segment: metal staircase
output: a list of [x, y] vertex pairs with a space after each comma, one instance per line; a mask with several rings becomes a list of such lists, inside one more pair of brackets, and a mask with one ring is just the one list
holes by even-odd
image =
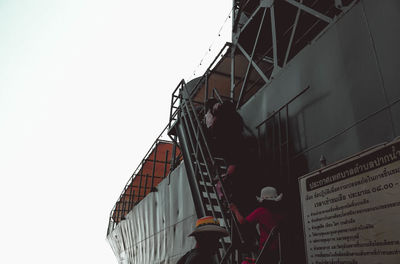
[[184, 161], [197, 215], [199, 217], [207, 215], [212, 216], [220, 221], [221, 225], [226, 227], [231, 236], [221, 239], [221, 244], [219, 258], [219, 263], [232, 263], [237, 262], [240, 254], [231, 254], [239, 251], [238, 245], [243, 242], [235, 217], [232, 216], [228, 207], [229, 203], [224, 188], [222, 187], [223, 198], [220, 198], [217, 194], [215, 183], [221, 180], [221, 176], [226, 170], [226, 164], [222, 158], [214, 157], [210, 150], [207, 138], [203, 126], [204, 107], [202, 102], [196, 102], [192, 100], [184, 80], [182, 80], [178, 85], [172, 95], [169, 128], [169, 136], [179, 145], [183, 155]]

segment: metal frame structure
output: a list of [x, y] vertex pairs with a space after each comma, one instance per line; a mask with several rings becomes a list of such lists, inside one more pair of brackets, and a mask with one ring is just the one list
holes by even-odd
[[290, 162], [291, 158], [290, 147], [290, 141], [289, 106], [293, 102], [306, 92], [311, 87], [308, 86], [298, 94], [282, 106], [272, 113], [263, 121], [256, 126], [258, 136], [259, 144], [259, 156], [266, 156], [261, 146], [265, 145], [263, 141], [265, 141], [262, 136], [262, 129], [265, 128], [265, 137], [268, 131], [272, 132], [267, 135], [271, 138], [271, 143], [268, 147], [272, 150], [272, 158], [274, 162], [279, 168], [279, 178], [286, 177], [288, 185], [290, 182]]
[[[236, 218], [227, 211], [226, 204], [229, 204], [225, 190], [222, 185], [223, 198], [221, 199], [217, 196], [217, 192], [215, 184], [216, 180], [221, 181], [221, 172], [226, 169], [219, 165], [216, 158], [212, 155], [203, 129], [203, 125], [200, 116], [204, 115], [201, 102], [193, 102], [184, 80], [182, 80], [174, 91], [172, 102], [177, 102], [178, 98], [181, 100], [179, 106], [175, 106], [171, 112], [171, 116], [170, 121], [175, 123], [168, 125], [171, 129], [179, 123], [183, 127], [184, 135], [179, 135], [181, 145], [187, 146], [182, 148], [183, 155], [187, 165], [188, 177], [193, 179], [192, 195], [196, 206], [201, 207], [197, 210], [198, 216], [211, 215], [215, 218], [220, 219], [224, 222], [231, 235], [231, 241], [227, 241], [221, 240], [220, 264], [227, 263], [234, 263], [240, 259], [240, 244], [244, 242]], [[256, 127], [258, 134], [258, 138], [262, 141], [261, 131], [263, 127], [272, 127], [274, 132], [272, 148], [279, 168], [279, 176], [286, 177], [288, 182], [290, 181], [290, 150], [289, 146], [290, 142], [289, 137], [289, 105], [309, 89], [308, 87], [270, 115]], [[272, 232], [271, 237], [280, 236], [279, 232]], [[218, 95], [218, 90], [214, 92]], [[258, 257], [259, 260], [262, 253]]]
[[[119, 222], [124, 219], [127, 214], [132, 210], [134, 206], [142, 200], [147, 194], [156, 190], [155, 179], [163, 179], [167, 177], [169, 172], [174, 169], [177, 162], [182, 159], [181, 155], [176, 156], [177, 150], [177, 146], [175, 142], [173, 142], [161, 139], [168, 129], [168, 124], [154, 142], [126, 184], [118, 199], [110, 213], [107, 235], [111, 233]], [[167, 149], [165, 157], [157, 158], [157, 149], [160, 144], [173, 144], [171, 155]], [[164, 164], [163, 176], [156, 175], [156, 164]], [[145, 163], [147, 164], [152, 163], [152, 173], [143, 173], [143, 167]], [[136, 178], [140, 176], [138, 185], [133, 185]], [[134, 188], [139, 189], [136, 194]], [[153, 152], [154, 154], [151, 159], [150, 157]], [[169, 165], [169, 171], [167, 170]]]
[[[195, 204], [198, 216], [211, 215], [217, 219], [221, 219], [231, 234], [235, 234], [234, 239], [231, 235], [231, 241], [226, 241], [221, 238], [222, 251], [220, 257], [221, 263], [227, 261], [234, 249], [232, 240], [237, 238], [239, 243], [243, 242], [237, 221], [231, 214], [226, 212], [229, 202], [224, 188], [222, 185], [223, 198], [218, 197], [215, 183], [218, 181], [222, 182], [221, 174], [226, 168], [225, 162], [221, 158], [217, 158], [213, 156], [208, 145], [207, 139], [203, 130], [202, 117], [204, 108], [202, 102], [193, 102], [191, 95], [187, 89], [185, 81], [183, 79], [178, 85], [172, 96], [172, 102], [175, 103], [180, 99], [180, 106], [171, 107], [171, 113], [170, 122], [174, 122], [169, 125], [172, 132], [174, 126], [179, 125], [184, 128], [181, 130], [184, 135], [180, 134], [180, 144], [186, 145], [181, 149], [183, 154], [186, 166], [188, 172], [189, 182], [193, 181], [192, 193]], [[219, 98], [218, 91], [214, 91]]]
[[[288, 62], [308, 44], [317, 38], [358, 2], [358, 0], [337, 0], [333, 1], [319, 0], [262, 0], [257, 3], [250, 0], [236, 0], [234, 2], [232, 43], [226, 43], [197, 82], [192, 90], [188, 91], [184, 79], [180, 82], [172, 93], [169, 123], [161, 133], [129, 180], [111, 212], [109, 226], [107, 233], [108, 235], [133, 207], [138, 202], [146, 196], [148, 192], [154, 190], [154, 176], [157, 162], [163, 162], [166, 168], [169, 163], [171, 171], [175, 167], [176, 159], [182, 157], [176, 157], [176, 147], [180, 148], [185, 160], [189, 160], [188, 177], [193, 177], [194, 181], [191, 187], [198, 215], [210, 214], [216, 218], [222, 219], [227, 228], [238, 235], [240, 241], [242, 241], [241, 235], [235, 217], [224, 212], [224, 204], [228, 204], [229, 200], [220, 200], [216, 194], [215, 179], [221, 181], [221, 163], [212, 155], [202, 127], [201, 110], [204, 102], [195, 102], [192, 97], [204, 83], [205, 89], [204, 98], [208, 99], [209, 87], [208, 83], [210, 76], [218, 65], [224, 51], [231, 50], [224, 58], [230, 58], [230, 71], [216, 72], [230, 79], [230, 96], [238, 109], [244, 102], [248, 92], [255, 87], [264, 87], [270, 84], [275, 76], [286, 66]], [[288, 183], [290, 179], [289, 118], [289, 104], [308, 89], [308, 88], [273, 113], [257, 126], [258, 138], [261, 138], [260, 132], [263, 126], [271, 126], [274, 133], [276, 132], [278, 145], [273, 147], [279, 160], [280, 175], [286, 175]], [[167, 131], [174, 145], [171, 160], [168, 160], [168, 152], [165, 160], [157, 160], [157, 144], [161, 142], [160, 137]], [[221, 264], [228, 260], [230, 255], [233, 261], [234, 246], [222, 240], [223, 256], [221, 256]], [[153, 162], [152, 174], [144, 174], [142, 170], [145, 161]], [[138, 193], [134, 192], [131, 186], [135, 177], [140, 177]], [[183, 127], [184, 139], [179, 138], [176, 126], [178, 123]], [[245, 67], [243, 75], [236, 75], [237, 67]], [[220, 99], [219, 91], [213, 87], [213, 94]], [[239, 55], [245, 59], [244, 64], [237, 61]], [[148, 156], [154, 151], [153, 160], [148, 160]], [[292, 22], [284, 24], [281, 19]], [[147, 187], [150, 178], [152, 187]], [[168, 172], [165, 168], [163, 178]], [[247, 14], [248, 18], [241, 21]]]
[[[192, 153], [185, 158], [190, 159], [193, 166], [194, 176], [197, 184], [195, 193], [201, 194], [198, 199], [204, 208], [197, 210], [201, 214], [209, 211], [216, 218], [212, 199], [207, 187], [201, 186], [201, 182], [206, 185], [210, 183], [211, 191], [214, 187], [211, 175], [218, 178], [218, 172], [213, 171], [216, 165], [207, 145], [198, 115], [192, 101], [192, 97], [205, 80], [205, 98], [208, 98], [208, 78], [213, 72], [212, 68], [226, 46], [230, 46], [231, 65], [230, 69], [231, 99], [235, 101], [238, 109], [242, 104], [246, 93], [260, 81], [264, 84], [260, 87], [270, 84], [272, 80], [288, 62], [292, 58], [304, 47], [295, 46], [296, 41], [303, 40], [309, 37], [307, 41], [311, 41], [320, 35], [329, 25], [333, 24], [344, 11], [349, 10], [357, 0], [352, 1], [346, 8], [341, 7], [337, 15], [331, 17], [319, 11], [311, 5], [305, 5], [306, 0], [299, 0], [299, 2], [292, 0], [262, 0], [252, 13], [249, 19], [242, 25], [238, 27], [238, 31], [233, 33], [233, 44], [227, 43], [190, 93], [186, 89], [186, 85], [183, 80], [178, 84], [172, 96], [170, 118], [170, 130], [173, 126], [172, 123], [179, 121], [185, 126], [187, 142], [179, 142], [183, 144], [187, 144]], [[276, 111], [263, 122], [256, 127], [259, 133], [262, 126], [272, 125], [276, 132], [278, 145], [274, 146], [278, 159], [280, 174], [290, 182], [289, 115], [289, 104], [308, 89], [308, 88]], [[282, 15], [282, 6], [274, 7], [278, 3], [283, 3], [294, 8], [293, 17], [293, 22], [288, 29], [277, 26], [278, 16]], [[301, 17], [303, 13], [310, 15], [316, 19], [311, 21], [310, 28], [299, 36], [295, 36], [301, 22]], [[235, 72], [237, 65], [236, 56], [243, 56], [246, 60], [246, 67], [244, 75], [237, 77]], [[253, 38], [249, 39], [252, 44], [244, 43], [240, 36], [253, 29]], [[228, 260], [230, 254], [233, 259], [233, 249], [232, 244], [228, 249], [224, 246], [225, 255], [222, 259], [221, 263]], [[255, 71], [259, 77], [256, 81], [249, 82], [250, 76]], [[310, 36], [307, 36], [316, 25], [322, 23], [322, 26]], [[245, 7], [239, 5], [239, 13], [244, 12]], [[264, 32], [269, 30], [270, 34], [267, 40]], [[205, 197], [201, 197], [202, 188], [205, 188]], [[239, 19], [236, 15], [234, 24], [238, 24]], [[287, 36], [287, 42], [282, 41], [282, 36]], [[227, 217], [223, 216], [224, 222], [231, 228], [226, 221]], [[217, 205], [221, 209], [222, 200]], [[235, 92], [239, 92], [236, 101]], [[215, 93], [218, 98], [218, 89]], [[203, 102], [197, 102], [200, 106]], [[206, 160], [210, 162], [208, 167]], [[246, 4], [252, 2], [248, 0]], [[210, 177], [207, 181], [206, 177]]]
[[[242, 17], [245, 9], [253, 1], [247, 1], [241, 5], [239, 2], [234, 19], [232, 52], [231, 89], [231, 96], [234, 97], [235, 92], [239, 92], [239, 96], [237, 100], [237, 109], [243, 104], [243, 98], [245, 94], [249, 89], [247, 81], [253, 69], [257, 72], [264, 85], [268, 85], [272, 80], [288, 62], [290, 58], [294, 57], [307, 43], [311, 42], [321, 34], [331, 25], [335, 23], [340, 17], [354, 6], [358, 0], [353, 0], [344, 5], [342, 0], [329, 1], [315, 0], [261, 0], [252, 12], [247, 21], [240, 25], [238, 24]], [[235, 63], [234, 58], [238, 50], [247, 60], [247, 69], [245, 75], [237, 82], [234, 81], [235, 71]], [[250, 30], [257, 31], [256, 36], [250, 40], [254, 43], [246, 43], [251, 52], [247, 51], [242, 42], [241, 36]], [[289, 27], [280, 26], [282, 18], [279, 16], [286, 16], [289, 9], [293, 11], [287, 14], [293, 14], [293, 21]], [[298, 32], [299, 25], [303, 23], [308, 29], [304, 32]], [[302, 21], [301, 17], [306, 14], [315, 18]], [[294, 48], [294, 42], [300, 42], [306, 43]], [[270, 31], [272, 36], [265, 36], [265, 31]], [[318, 10], [317, 5], [321, 6], [323, 2], [322, 11]], [[241, 83], [239, 91], [235, 91], [237, 86]], [[265, 18], [268, 14], [271, 20]], [[262, 35], [264, 40], [260, 41]], [[274, 7], [279, 4], [278, 8]], [[284, 19], [288, 20], [292, 17]], [[249, 41], [247, 37], [245, 41]]]
[[278, 245], [279, 259], [277, 264], [281, 264], [282, 262], [282, 249], [281, 238], [280, 227], [279, 225], [275, 225], [271, 230], [268, 237], [263, 246], [255, 262], [255, 264], [264, 264], [262, 263], [261, 262], [262, 258], [267, 252], [267, 248], [272, 244], [274, 240], [273, 239], [277, 238], [278, 240]]

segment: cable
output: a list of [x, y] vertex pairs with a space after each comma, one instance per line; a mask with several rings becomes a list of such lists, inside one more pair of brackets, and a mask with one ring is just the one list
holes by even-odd
[[227, 21], [231, 18], [232, 14], [233, 11], [235, 7], [232, 7], [229, 13], [219, 30], [218, 33], [217, 37], [215, 38], [214, 39], [201, 59], [199, 63], [196, 67], [192, 74], [193, 75], [186, 79], [192, 78], [190, 77], [195, 76], [196, 76], [196, 73], [200, 66], [202, 66], [203, 62], [208, 55], [214, 50], [214, 46], [217, 39], [221, 37], [221, 33], [225, 26]]

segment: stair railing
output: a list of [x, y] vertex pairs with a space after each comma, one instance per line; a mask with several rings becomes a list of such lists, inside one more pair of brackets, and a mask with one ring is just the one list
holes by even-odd
[[267, 253], [267, 250], [273, 242], [276, 237], [278, 238], [278, 244], [279, 256], [279, 260], [277, 264], [281, 264], [282, 259], [281, 250], [281, 237], [278, 224], [271, 229], [271, 230], [267, 239], [264, 244], [262, 249], [259, 254], [256, 260], [255, 264], [263, 264], [261, 261], [266, 253]]
[[[207, 182], [211, 184], [212, 189], [216, 197], [217, 204], [221, 211], [222, 218], [231, 235], [233, 230], [237, 233], [241, 244], [244, 241], [240, 232], [238, 223], [235, 217], [230, 215], [229, 219], [233, 222], [230, 224], [222, 203], [223, 201], [218, 197], [215, 185], [214, 186], [215, 180], [222, 182], [221, 174], [218, 170], [216, 161], [209, 148], [205, 134], [202, 127], [202, 123], [198, 115], [202, 113], [202, 111], [197, 111], [192, 100], [185, 83], [181, 81], [180, 98], [181, 99], [180, 106], [180, 116], [185, 126], [189, 141], [194, 157], [192, 156], [195, 160], [191, 161], [192, 167], [195, 163], [195, 175], [199, 174], [202, 182], [204, 183], [204, 187], [206, 194], [206, 200], [208, 201], [212, 215], [216, 218], [217, 214], [216, 214], [209, 189], [207, 185]], [[223, 240], [222, 241], [225, 254], [223, 261], [228, 257], [226, 256], [232, 252], [232, 244], [228, 250], [227, 249]], [[230, 204], [230, 202], [223, 186], [221, 188], [226, 204]], [[208, 210], [207, 205], [202, 204], [206, 212]], [[208, 181], [206, 180], [204, 176], [208, 176]], [[199, 189], [200, 187], [198, 181], [196, 181]]]
[[[195, 178], [199, 174], [202, 182], [203, 182], [207, 200], [213, 217], [217, 219], [218, 218], [213, 203], [209, 189], [207, 185], [208, 182], [213, 186], [211, 186], [214, 190], [213, 182], [211, 176], [211, 170], [207, 162], [208, 157], [212, 163], [213, 169], [215, 165], [215, 161], [214, 161], [210, 151], [208, 145], [204, 145], [205, 151], [203, 148], [202, 143], [205, 143], [204, 138], [204, 133], [201, 128], [201, 124], [195, 111], [196, 111], [191, 100], [187, 96], [183, 95], [183, 99], [181, 103], [182, 108], [181, 109], [182, 111], [181, 116], [186, 128], [186, 132], [188, 135], [189, 140], [196, 164], [195, 169]], [[221, 214], [225, 224], [228, 226], [227, 218], [225, 214], [222, 206], [217, 196], [216, 199], [217, 203], [221, 210]], [[222, 245], [225, 252], [227, 249], [225, 242], [222, 239]], [[183, 93], [185, 93], [187, 85], [183, 84]], [[207, 205], [203, 205], [205, 211], [208, 211]], [[206, 181], [205, 174], [210, 178]], [[202, 167], [202, 163], [204, 164], [205, 170]], [[195, 182], [199, 185], [198, 181]], [[193, 165], [193, 161], [191, 164]]]

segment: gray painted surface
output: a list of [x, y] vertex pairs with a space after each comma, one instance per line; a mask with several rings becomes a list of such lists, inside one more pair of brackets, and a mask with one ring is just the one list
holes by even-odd
[[393, 105], [391, 109], [394, 122], [395, 135], [398, 136], [400, 135], [400, 102], [397, 102], [397, 103]]
[[[396, 9], [390, 12], [390, 21], [384, 23], [373, 16], [381, 15], [384, 10], [400, 6], [396, 3], [386, 3], [379, 9], [373, 7], [378, 4], [367, 1], [365, 10], [374, 9], [369, 12], [364, 13], [364, 3], [360, 2], [342, 18], [313, 43], [300, 52], [270, 84], [262, 89], [239, 110], [249, 127], [254, 128], [271, 113], [296, 95], [303, 89], [310, 85], [309, 90], [289, 106], [291, 136], [293, 140], [294, 153], [306, 152], [309, 171], [318, 168], [320, 155], [324, 154], [329, 162], [334, 162], [380, 142], [389, 141], [399, 134], [398, 130], [394, 130], [395, 125], [394, 116], [398, 116], [398, 107], [394, 107], [390, 110], [384, 110], [388, 105], [388, 101], [392, 102], [400, 96], [400, 75], [395, 74], [398, 70], [400, 39], [399, 34], [388, 36], [397, 29], [399, 24], [388, 23], [400, 18], [400, 13]], [[393, 38], [393, 42], [399, 45], [387, 45], [389, 37]], [[378, 65], [377, 61], [378, 57], [382, 58]], [[381, 33], [385, 30], [390, 33]], [[373, 27], [374, 31], [368, 29]], [[372, 39], [373, 34], [377, 35]]]
[[399, 21], [400, 15], [400, 1], [396, 0], [386, 0], [382, 1], [370, 0], [363, 0], [362, 3], [365, 10], [366, 16], [370, 30], [371, 36], [375, 45], [377, 62], [383, 77], [383, 81], [389, 102], [393, 102], [395, 99], [400, 97], [400, 54], [399, 50], [400, 44], [400, 25]]
[[[290, 254], [297, 263], [304, 263], [305, 259], [300, 246], [303, 242], [302, 225], [300, 215], [300, 203], [296, 178], [320, 167], [320, 156], [324, 155], [328, 164], [338, 161], [375, 145], [392, 140], [400, 134], [400, 72], [400, 2], [396, 0], [381, 1], [365, 0], [357, 4], [323, 34], [293, 58], [268, 86], [261, 89], [247, 102], [239, 110], [247, 125], [257, 134], [256, 126], [308, 86], [311, 88], [289, 105], [289, 131], [291, 169], [289, 179], [277, 179], [277, 171], [269, 172], [268, 166], [273, 167], [265, 157], [263, 161], [266, 165], [266, 172], [263, 176], [266, 184], [278, 183], [290, 200], [289, 210], [292, 239], [290, 248], [299, 247]], [[262, 129], [261, 139], [272, 137]], [[268, 146], [264, 152], [269, 152]]]

